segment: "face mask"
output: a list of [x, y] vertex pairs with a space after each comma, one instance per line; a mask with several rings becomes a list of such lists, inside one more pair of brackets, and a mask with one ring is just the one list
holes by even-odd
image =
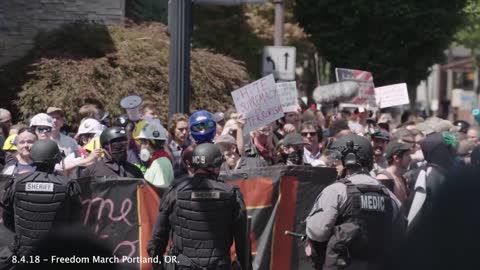
[[286, 155], [286, 164], [289, 165], [302, 165], [303, 163], [303, 151], [296, 151], [292, 153]]
[[113, 142], [115, 143], [111, 143], [111, 150], [110, 154], [112, 158], [115, 162], [120, 163], [125, 162], [127, 159], [127, 143], [125, 142]]
[[144, 162], [146, 162], [150, 160], [151, 156], [151, 154], [149, 150], [145, 148], [142, 148], [139, 154], [140, 159]]

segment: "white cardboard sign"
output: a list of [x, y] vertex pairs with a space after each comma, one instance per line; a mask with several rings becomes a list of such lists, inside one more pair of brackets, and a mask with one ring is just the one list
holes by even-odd
[[291, 82], [287, 82], [277, 83], [276, 85], [276, 89], [279, 96], [282, 107], [284, 113], [289, 112], [297, 111], [298, 103], [298, 93], [295, 80]]
[[380, 87], [374, 89], [376, 101], [380, 108], [385, 108], [409, 104], [408, 89], [406, 83], [397, 84]]
[[462, 106], [462, 98], [464, 91], [463, 89], [454, 89], [452, 90], [451, 101], [451, 106], [455, 108], [458, 108]]
[[273, 75], [271, 74], [230, 93], [232, 94], [237, 112], [243, 114], [246, 119], [244, 130], [245, 134], [255, 129], [273, 122], [279, 119], [284, 115], [279, 96], [277, 93], [275, 81]]

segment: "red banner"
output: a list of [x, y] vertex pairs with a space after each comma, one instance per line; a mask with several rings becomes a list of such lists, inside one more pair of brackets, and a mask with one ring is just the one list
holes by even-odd
[[329, 168], [320, 168], [308, 166], [275, 166], [241, 171], [237, 174], [223, 177], [229, 182], [240, 187], [248, 210], [248, 215], [252, 217], [251, 237], [252, 245], [251, 249], [254, 256], [253, 263], [253, 269], [268, 270], [273, 269], [277, 270], [311, 269], [310, 263], [304, 255], [302, 242], [284, 234], [285, 230], [294, 231], [304, 233], [306, 227], [303, 222], [310, 211], [316, 198], [323, 188], [333, 182], [336, 177], [336, 170]]

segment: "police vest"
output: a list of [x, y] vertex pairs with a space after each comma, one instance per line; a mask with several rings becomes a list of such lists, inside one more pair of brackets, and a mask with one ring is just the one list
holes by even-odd
[[339, 210], [339, 214], [333, 232], [332, 236], [328, 242], [324, 269], [336, 269], [350, 265], [354, 260], [366, 261], [376, 264], [383, 261], [387, 255], [391, 253], [392, 239], [392, 226], [393, 202], [387, 189], [382, 185], [354, 185], [347, 178], [339, 181], [347, 186], [347, 200], [344, 206]]
[[174, 249], [180, 254], [187, 257], [188, 264], [191, 264], [191, 269], [204, 269], [201, 267], [210, 267], [207, 269], [230, 269], [230, 250], [233, 240], [233, 218], [232, 214], [235, 200], [235, 187], [225, 183], [212, 180], [199, 176], [195, 176], [188, 180], [180, 182], [171, 192], [176, 192], [176, 198], [175, 209], [170, 217], [172, 226]]
[[67, 207], [67, 190], [69, 186], [67, 178], [41, 172], [34, 172], [19, 178], [15, 185], [14, 203], [16, 242], [14, 245], [14, 252], [19, 255], [25, 255], [34, 248], [38, 242], [50, 232], [51, 228], [58, 224], [63, 224], [68, 222], [67, 214], [69, 214], [69, 207]]

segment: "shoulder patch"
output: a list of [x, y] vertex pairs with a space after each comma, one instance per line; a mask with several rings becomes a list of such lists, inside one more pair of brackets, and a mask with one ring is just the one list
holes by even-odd
[[26, 191], [45, 192], [53, 192], [54, 188], [54, 184], [52, 183], [33, 182], [27, 182], [26, 185], [25, 189]]

